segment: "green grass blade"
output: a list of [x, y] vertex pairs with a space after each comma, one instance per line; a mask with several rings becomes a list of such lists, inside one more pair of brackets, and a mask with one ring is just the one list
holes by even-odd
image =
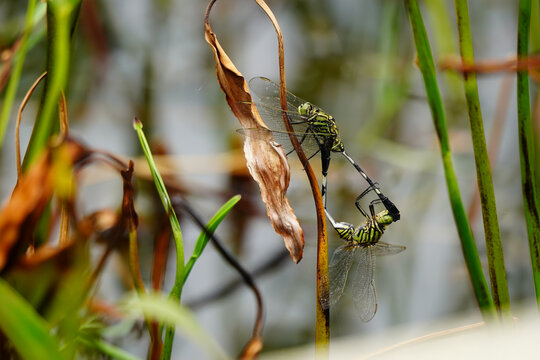
[[0, 278], [0, 297], [1, 301], [0, 312], [0, 328], [5, 335], [11, 341], [18, 353], [22, 358], [31, 360], [36, 359], [62, 359], [64, 358], [59, 349], [59, 344], [55, 338], [50, 335], [48, 323], [40, 316], [30, 304], [15, 291], [10, 286], [7, 282]]
[[[476, 78], [476, 74], [473, 72], [464, 74], [465, 95], [467, 103], [477, 175], [477, 179], [481, 203], [490, 276], [493, 299], [495, 304], [500, 310], [504, 319], [511, 320], [510, 302], [504, 262], [504, 257], [497, 216], [495, 196], [484, 130]], [[463, 64], [474, 64], [474, 59], [472, 39], [469, 21], [467, 0], [455, 0], [460, 50]]]
[[211, 219], [206, 226], [206, 230], [202, 231], [197, 240], [193, 253], [187, 263], [185, 268], [184, 275], [184, 284], [189, 274], [196, 261], [201, 255], [209, 240], [219, 225], [225, 217], [241, 198], [241, 195], [235, 195], [224, 204], [215, 214]]
[[102, 340], [91, 340], [80, 338], [79, 341], [87, 347], [106, 355], [108, 358], [122, 360], [139, 360], [139, 358], [129, 353], [124, 350], [106, 342]]
[[440, 142], [442, 159], [451, 206], [456, 224], [466, 264], [471, 278], [474, 291], [478, 304], [485, 320], [496, 318], [496, 311], [482, 269], [476, 246], [461, 198], [459, 187], [453, 164], [450, 148], [445, 115], [437, 82], [435, 67], [426, 31], [417, 0], [405, 0], [405, 5], [409, 16], [418, 55], [418, 64], [422, 73], [434, 124]]
[[124, 311], [131, 315], [149, 317], [166, 324], [171, 327], [176, 326], [188, 338], [196, 343], [213, 359], [229, 359], [225, 352], [199, 324], [193, 313], [187, 308], [170, 299], [158, 294], [146, 294], [138, 296], [134, 296], [127, 301], [124, 307]]
[[48, 75], [46, 80], [44, 93], [41, 104], [27, 149], [23, 163], [23, 169], [27, 169], [45, 147], [54, 128], [54, 117], [60, 93], [65, 90], [68, 78], [71, 46], [71, 35], [80, 10], [81, 0], [47, 0], [47, 22], [48, 26], [47, 35], [47, 69]]
[[[533, 136], [534, 132], [531, 120], [531, 115], [529, 95], [529, 77], [527, 71], [519, 71], [517, 74], [517, 96], [518, 118], [518, 131], [520, 151], [520, 165], [524, 208], [528, 235], [531, 260], [536, 297], [538, 306], [540, 307], [540, 209], [536, 185], [534, 142]], [[520, 0], [519, 8], [518, 31], [517, 50], [518, 58], [526, 58], [528, 54], [529, 31], [531, 14], [531, 4], [530, 0]]]
[[[169, 296], [176, 301], [180, 301], [182, 290], [184, 283], [184, 271], [185, 267], [184, 260], [183, 242], [181, 230], [178, 220], [162, 178], [159, 173], [143, 131], [142, 130], [143, 126], [139, 119], [134, 119], [133, 126], [138, 135], [141, 145], [149, 166], [155, 185], [164, 208], [169, 217], [176, 249], [176, 265], [175, 280]], [[169, 326], [166, 332], [162, 356], [163, 359], [170, 359], [174, 337], [174, 327]]]

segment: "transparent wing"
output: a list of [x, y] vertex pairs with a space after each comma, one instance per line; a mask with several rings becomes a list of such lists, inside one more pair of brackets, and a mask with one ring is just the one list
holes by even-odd
[[377, 308], [377, 302], [374, 278], [375, 257], [372, 250], [372, 246], [365, 247], [359, 247], [356, 253], [358, 254], [356, 258], [357, 263], [352, 275], [352, 278], [349, 285], [355, 302], [355, 307], [362, 321], [369, 322], [375, 315]]
[[[249, 86], [261, 101], [263, 103], [271, 107], [281, 109], [280, 100], [280, 93], [279, 84], [276, 83], [264, 77], [254, 77], [249, 82]], [[287, 91], [286, 96], [289, 110], [297, 109], [301, 105], [308, 101], [302, 99]]]
[[406, 248], [405, 246], [399, 245], [394, 245], [379, 241], [378, 243], [373, 246], [372, 247], [372, 253], [377, 256], [392, 255], [399, 253], [405, 250]]
[[285, 131], [273, 130], [269, 130], [262, 128], [249, 128], [245, 129], [238, 129], [237, 132], [245, 136], [247, 136], [262, 139], [267, 139], [267, 135], [269, 131], [271, 132], [275, 141], [283, 146], [284, 150], [287, 155], [293, 152], [294, 148], [290, 139], [289, 134], [293, 134], [299, 141], [308, 159], [309, 158], [318, 152], [320, 148], [316, 138], [311, 130], [308, 130], [303, 133], [294, 132], [290, 133]]
[[329, 284], [329, 298], [322, 301], [322, 307], [326, 309], [338, 302], [343, 293], [349, 272], [351, 268], [355, 254], [358, 248], [350, 243], [346, 243], [334, 251], [329, 267], [329, 275], [330, 279]]

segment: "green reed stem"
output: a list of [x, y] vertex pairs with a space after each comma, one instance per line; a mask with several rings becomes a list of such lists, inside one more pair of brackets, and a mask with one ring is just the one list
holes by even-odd
[[[476, 78], [476, 73], [468, 72], [463, 75], [464, 79], [465, 95], [467, 103], [476, 168], [483, 219], [490, 278], [494, 302], [505, 319], [511, 319], [510, 302], [504, 262], [504, 257], [497, 216], [495, 197], [486, 143]], [[474, 64], [473, 46], [469, 20], [467, 0], [455, 0], [455, 4], [461, 56], [464, 64]]]
[[482, 269], [477, 249], [461, 198], [459, 187], [453, 164], [450, 148], [445, 115], [437, 82], [435, 67], [427, 35], [417, 0], [405, 0], [405, 4], [409, 17], [418, 55], [418, 64], [422, 73], [434, 124], [440, 143], [443, 166], [451, 205], [465, 260], [471, 279], [475, 295], [479, 306], [485, 320], [490, 320], [496, 318], [496, 311]]
[[81, 4], [81, 0], [47, 0], [47, 23], [48, 27], [47, 34], [47, 75], [43, 96], [36, 120], [28, 146], [23, 163], [23, 169], [27, 169], [29, 165], [33, 162], [45, 147], [55, 127], [54, 117], [61, 92], [65, 90], [68, 78], [71, 46], [71, 35], [77, 21]]
[[[517, 76], [517, 93], [518, 131], [520, 151], [520, 165], [524, 208], [527, 227], [532, 268], [537, 303], [540, 308], [540, 210], [536, 185], [535, 162], [534, 144], [529, 95], [529, 77], [527, 71], [518, 71]], [[519, 7], [517, 48], [518, 58], [526, 58], [528, 55], [528, 48], [531, 12], [531, 0], [520, 0]]]

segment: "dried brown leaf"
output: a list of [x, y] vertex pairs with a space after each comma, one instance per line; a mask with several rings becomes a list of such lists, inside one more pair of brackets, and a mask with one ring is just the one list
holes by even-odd
[[[250, 173], [259, 186], [262, 200], [266, 203], [267, 214], [275, 230], [283, 239], [292, 259], [297, 263], [302, 259], [304, 243], [303, 232], [286, 196], [286, 192], [290, 181], [290, 169], [282, 147], [274, 143], [272, 135], [269, 131], [266, 138], [260, 138], [246, 137], [244, 145], [244, 151]], [[214, 53], [218, 81], [226, 97], [227, 102], [243, 128], [265, 128], [264, 122], [262, 121], [252, 100], [246, 81], [225, 52], [219, 43], [209, 24], [208, 18], [213, 2], [211, 2], [207, 10], [205, 20], [205, 38], [211, 47]]]
[[31, 242], [32, 237], [36, 224], [52, 196], [56, 181], [58, 181], [55, 165], [55, 161], [65, 161], [72, 165], [76, 163], [87, 154], [87, 150], [74, 141], [69, 140], [57, 147], [49, 148], [19, 180], [10, 199], [0, 212], [0, 257], [0, 271], [5, 267], [9, 259], [11, 250], [17, 245], [21, 254]]

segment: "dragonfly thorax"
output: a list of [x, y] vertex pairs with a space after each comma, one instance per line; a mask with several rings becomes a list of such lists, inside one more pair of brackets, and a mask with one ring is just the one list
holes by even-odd
[[365, 223], [358, 227], [354, 232], [352, 236], [352, 241], [366, 246], [375, 244], [379, 241], [387, 226], [393, 222], [392, 218], [389, 214], [387, 210], [383, 210], [377, 214], [372, 217], [366, 219]]
[[306, 102], [297, 107], [299, 114], [304, 117], [319, 140], [320, 144], [328, 148], [334, 152], [344, 152], [344, 146], [339, 137], [339, 131], [334, 117], [308, 102]]

